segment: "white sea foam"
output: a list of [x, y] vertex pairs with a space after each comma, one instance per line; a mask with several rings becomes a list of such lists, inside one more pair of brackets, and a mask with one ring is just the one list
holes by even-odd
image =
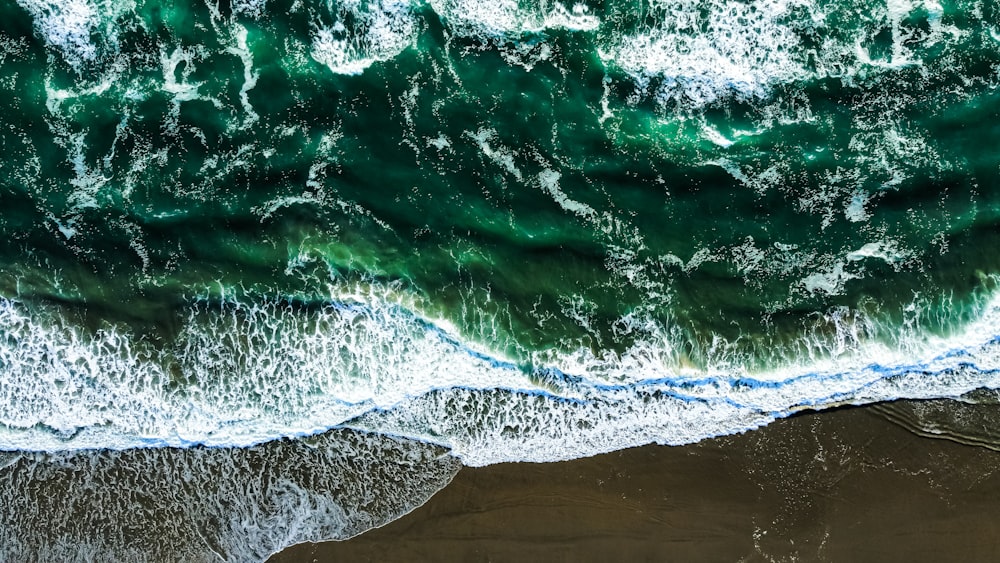
[[803, 278], [801, 282], [806, 292], [815, 294], [836, 295], [843, 293], [845, 284], [852, 279], [858, 279], [860, 276], [845, 269], [845, 262], [841, 261], [835, 261], [829, 268], [824, 271], [815, 272]]
[[20, 4], [31, 14], [35, 21], [38, 30], [48, 45], [59, 50], [73, 66], [96, 59], [98, 51], [92, 40], [92, 35], [97, 32], [100, 21], [97, 5], [90, 0], [50, 1], [40, 0], [18, 0]]
[[651, 321], [622, 319], [645, 336], [625, 352], [596, 354], [587, 347], [572, 353], [537, 352], [528, 371], [481, 348], [464, 345], [460, 337], [394, 304], [387, 294], [369, 291], [352, 295], [343, 291], [331, 305], [311, 309], [278, 303], [250, 306], [231, 301], [195, 306], [173, 344], [155, 348], [113, 328], [87, 335], [48, 312], [29, 313], [24, 306], [6, 299], [0, 307], [0, 326], [6, 337], [0, 346], [5, 385], [0, 391], [0, 449], [37, 450], [206, 445], [246, 446], [280, 437], [311, 434], [340, 424], [442, 444], [471, 465], [516, 460], [544, 461], [587, 455], [649, 442], [679, 444], [756, 427], [800, 409], [901, 398], [956, 396], [978, 387], [1000, 387], [1000, 347], [995, 336], [1000, 325], [1000, 297], [984, 305], [982, 315], [951, 336], [931, 336], [904, 326], [895, 345], [870, 338], [871, 328], [850, 312], [835, 310], [828, 315], [833, 335], [803, 334], [799, 352], [770, 371], [752, 371], [736, 356], [727, 356], [723, 345], [705, 368], [681, 367], [676, 360], [677, 337]]
[[848, 203], [845, 207], [845, 217], [852, 222], [863, 222], [868, 220], [871, 216], [871, 212], [866, 208], [871, 198], [865, 191], [857, 190], [851, 197]]
[[[809, 0], [714, 0], [710, 2], [650, 0], [646, 23], [629, 32], [605, 25], [595, 11], [582, 2], [525, 2], [518, 0], [429, 0], [427, 5], [440, 16], [450, 33], [497, 45], [510, 61], [520, 63], [523, 55], [519, 50], [536, 48], [521, 40], [523, 35], [559, 29], [596, 33], [600, 58], [632, 79], [640, 95], [651, 95], [662, 104], [696, 108], [730, 95], [742, 99], [767, 97], [776, 85], [825, 76], [840, 76], [849, 81], [868, 70], [893, 70], [923, 63], [915, 45], [930, 46], [951, 41], [968, 33], [947, 22], [941, 5], [934, 0], [893, 0], [873, 5], [856, 34], [846, 38], [824, 33], [829, 9]], [[356, 0], [328, 4], [322, 17], [316, 17], [308, 55], [337, 74], [358, 75], [377, 62], [392, 59], [413, 45], [424, 26], [418, 13], [425, 4], [411, 0]], [[120, 18], [134, 9], [134, 3], [105, 0], [17, 0], [33, 17], [38, 33], [74, 67], [79, 68], [114, 50]], [[267, 8], [265, 0], [240, 0], [233, 3], [234, 15], [265, 19]], [[883, 28], [891, 33], [891, 51], [885, 60], [871, 53], [867, 43]], [[917, 33], [903, 23], [914, 13], [926, 14], [929, 33]], [[825, 39], [820, 48], [802, 46], [799, 33], [808, 29]], [[549, 45], [545, 40], [532, 56], [548, 57]], [[253, 74], [248, 66], [243, 88], [253, 88]], [[610, 107], [603, 107], [602, 118], [612, 113]]]
[[569, 8], [560, 3], [556, 2], [551, 10], [546, 16], [543, 23], [543, 27], [548, 29], [559, 28], [563, 28], [578, 31], [592, 31], [597, 29], [600, 25], [600, 19], [590, 13], [589, 8], [584, 4], [578, 3]]
[[550, 169], [546, 169], [538, 174], [538, 183], [542, 191], [551, 197], [562, 209], [586, 219], [595, 220], [598, 218], [598, 213], [591, 207], [585, 204], [571, 199], [560, 189], [559, 185], [560, 173]]
[[[376, 62], [388, 60], [400, 54], [415, 42], [420, 27], [412, 4], [404, 0], [372, 0], [366, 3], [354, 2], [341, 4], [335, 16], [336, 20], [332, 25], [320, 27], [314, 31], [311, 56], [337, 74], [357, 75]], [[349, 18], [354, 23], [345, 23]]]
[[896, 264], [906, 260], [910, 257], [911, 253], [900, 250], [896, 244], [891, 241], [879, 241], [871, 243], [866, 243], [860, 248], [849, 253], [846, 257], [848, 261], [860, 261], [866, 258], [875, 258], [880, 259], [889, 264]]
[[[598, 55], [612, 68], [625, 73], [636, 87], [630, 101], [650, 97], [666, 108], [696, 109], [726, 98], [749, 100], [768, 98], [778, 86], [835, 76], [849, 84], [922, 65], [929, 47], [947, 50], [971, 31], [952, 25], [937, 0], [888, 0], [867, 6], [863, 12], [848, 15], [849, 26], [843, 24], [843, 7], [806, 0], [754, 0], [747, 2], [728, 0], [649, 0], [644, 22], [626, 33], [604, 33]], [[907, 21], [914, 16], [926, 19], [926, 30]], [[837, 29], [831, 29], [835, 9], [841, 11], [834, 16], [841, 22]], [[802, 37], [819, 38], [819, 46], [803, 41]]]
[[[953, 26], [944, 25], [942, 19], [944, 10], [940, 3], [935, 0], [912, 1], [908, 0], [886, 0], [884, 11], [880, 8], [875, 14], [888, 29], [891, 39], [889, 51], [884, 58], [872, 55], [859, 39], [855, 47], [858, 61], [862, 64], [889, 69], [897, 69], [924, 63], [915, 52], [912, 46], [921, 44], [931, 46], [948, 39], [960, 37], [966, 33]], [[902, 23], [912, 14], [921, 10], [926, 16], [929, 32], [926, 37], [919, 37], [914, 29], [905, 27]]]
[[247, 117], [244, 122], [244, 127], [251, 125], [259, 120], [259, 116], [254, 110], [249, 100], [248, 92], [256, 86], [260, 74], [253, 69], [253, 57], [247, 42], [248, 36], [248, 32], [245, 27], [237, 25], [235, 32], [236, 46], [226, 50], [239, 57], [243, 64], [244, 70], [243, 82], [240, 92], [240, 100]]
[[0, 448], [30, 450], [206, 444], [211, 445], [248, 445], [286, 435], [313, 434], [371, 409], [385, 408], [433, 389], [459, 386], [486, 387], [533, 387], [526, 377], [511, 366], [498, 368], [493, 360], [479, 356], [396, 306], [378, 299], [327, 307], [305, 315], [279, 304], [251, 307], [229, 304], [209, 311], [195, 307], [177, 339], [168, 347], [155, 350], [112, 328], [88, 336], [52, 315], [31, 315], [14, 301], [0, 300], [0, 328], [7, 338], [0, 345], [0, 358], [5, 384], [0, 392]]
[[525, 24], [527, 14], [521, 11], [518, 0], [501, 0], [490, 2], [484, 2], [477, 0], [429, 0], [429, 4], [447, 23], [451, 29], [461, 34], [487, 37], [502, 35], [520, 30]]
[[563, 28], [578, 31], [594, 31], [600, 26], [600, 19], [591, 13], [589, 7], [582, 3], [576, 3], [568, 6], [558, 2], [522, 2], [518, 0], [498, 0], [487, 2], [476, 0], [428, 0], [429, 4], [455, 34], [484, 39], [511, 38], [528, 33], [537, 33], [547, 29]]
[[234, 0], [231, 5], [234, 14], [254, 18], [260, 18], [266, 13], [267, 5], [267, 0]]
[[[160, 63], [163, 79], [162, 89], [172, 95], [172, 106], [165, 124], [166, 129], [174, 135], [178, 133], [178, 122], [180, 114], [180, 105], [184, 102], [199, 100], [211, 102], [216, 108], [222, 109], [223, 105], [219, 100], [201, 93], [200, 89], [204, 82], [195, 82], [190, 79], [199, 61], [207, 55], [203, 48], [196, 47], [190, 48], [177, 47], [168, 52], [161, 49], [160, 58]], [[245, 91], [241, 91], [241, 98], [245, 96]]]
[[68, 64], [78, 70], [84, 65], [93, 62], [102, 56], [112, 53], [117, 43], [117, 18], [134, 10], [136, 4], [130, 0], [18, 0], [18, 2], [33, 18], [37, 32], [49, 46], [57, 50]]
[[516, 163], [516, 155], [514, 151], [497, 142], [497, 134], [495, 130], [487, 128], [482, 128], [475, 132], [467, 131], [466, 135], [474, 141], [485, 156], [500, 166], [518, 181], [522, 180], [523, 176], [522, 172]]
[[[412, 437], [446, 445], [468, 465], [482, 465], [506, 461], [549, 461], [584, 456], [647, 443], [685, 444], [712, 436], [743, 432], [804, 409], [817, 409], [842, 404], [860, 404], [902, 398], [955, 397], [981, 387], [1000, 386], [1000, 344], [994, 336], [1000, 323], [1000, 299], [994, 298], [981, 317], [950, 337], [915, 336], [896, 346], [864, 341], [848, 324], [843, 326], [841, 353], [803, 358], [767, 372], [751, 373], [732, 365], [724, 371], [706, 370], [680, 372], [661, 363], [659, 350], [648, 341], [627, 352], [621, 359], [597, 358], [585, 351], [559, 363], [565, 373], [582, 375], [584, 384], [566, 386], [559, 394], [516, 393], [460, 389], [443, 390], [411, 400], [392, 410], [369, 413], [352, 422], [353, 426]], [[619, 385], [594, 383], [593, 374], [600, 372], [604, 379], [614, 379], [618, 370]]]
[[732, 94], [742, 98], [764, 97], [773, 83], [787, 82], [805, 76], [802, 64], [793, 54], [800, 40], [783, 20], [795, 2], [784, 0], [757, 0], [750, 2], [721, 1], [706, 3], [692, 0], [677, 2], [652, 2], [655, 24], [648, 28], [613, 40], [600, 54], [603, 59], [633, 77], [642, 89], [653, 88], [651, 94], [664, 104], [677, 103], [698, 106], [710, 103], [723, 96]]
[[[406, 0], [372, 0], [366, 3], [358, 1], [342, 2], [337, 6], [334, 23], [314, 29], [311, 56], [337, 74], [359, 75], [376, 62], [389, 60], [413, 45], [422, 26], [416, 11], [424, 4]], [[439, 15], [451, 33], [480, 40], [486, 43], [497, 41], [505, 45], [515, 42], [524, 34], [536, 34], [549, 29], [567, 29], [575, 31], [595, 31], [600, 25], [600, 19], [583, 3], [568, 5], [557, 2], [524, 3], [517, 0], [497, 0], [489, 3], [476, 0], [429, 0], [427, 4]], [[519, 60], [516, 51], [527, 46], [518, 43], [512, 53], [502, 52]], [[543, 58], [549, 47], [543, 44], [541, 49]], [[354, 21], [349, 30], [347, 20]]]

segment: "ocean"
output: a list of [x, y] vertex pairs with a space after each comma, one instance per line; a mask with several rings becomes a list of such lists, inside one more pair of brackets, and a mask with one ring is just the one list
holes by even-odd
[[748, 431], [803, 411], [906, 399], [959, 398], [968, 403], [996, 404], [1000, 373], [1000, 4], [994, 1], [616, 0], [569, 3], [516, 0], [19, 0], [0, 4], [0, 472], [0, 560], [261, 560], [294, 542], [351, 537], [414, 510], [465, 466], [565, 460], [647, 444], [679, 445]]

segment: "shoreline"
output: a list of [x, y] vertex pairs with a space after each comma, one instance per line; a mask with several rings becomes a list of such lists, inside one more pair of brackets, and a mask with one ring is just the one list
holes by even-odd
[[346, 541], [293, 545], [267, 560], [276, 563], [343, 561], [687, 561], [892, 561], [991, 560], [1000, 549], [1000, 453], [986, 448], [921, 437], [888, 420], [868, 406], [799, 414], [745, 434], [721, 437], [681, 447], [647, 446], [571, 461], [544, 464], [514, 463], [462, 469], [452, 482], [423, 505], [397, 520]]

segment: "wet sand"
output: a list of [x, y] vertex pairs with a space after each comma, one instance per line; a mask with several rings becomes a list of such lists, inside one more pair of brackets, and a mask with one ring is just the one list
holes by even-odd
[[796, 416], [756, 431], [682, 447], [645, 447], [567, 462], [544, 464], [509, 464], [463, 469], [450, 485], [406, 517], [347, 541], [297, 545], [271, 558], [272, 562], [395, 561], [569, 561], [937, 561], [994, 561], [1000, 558], [1000, 453], [989, 449], [919, 436], [887, 420], [872, 408], [851, 408]]

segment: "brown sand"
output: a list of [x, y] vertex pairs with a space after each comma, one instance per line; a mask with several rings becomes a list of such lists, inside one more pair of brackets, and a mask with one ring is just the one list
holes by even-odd
[[646, 447], [568, 462], [545, 464], [511, 464], [463, 469], [451, 485], [408, 516], [348, 541], [295, 546], [271, 558], [272, 562], [437, 561], [551, 562], [624, 561], [964, 561], [1000, 561], [1000, 453], [983, 448], [919, 437], [861, 407], [797, 416], [753, 432], [682, 447]]

